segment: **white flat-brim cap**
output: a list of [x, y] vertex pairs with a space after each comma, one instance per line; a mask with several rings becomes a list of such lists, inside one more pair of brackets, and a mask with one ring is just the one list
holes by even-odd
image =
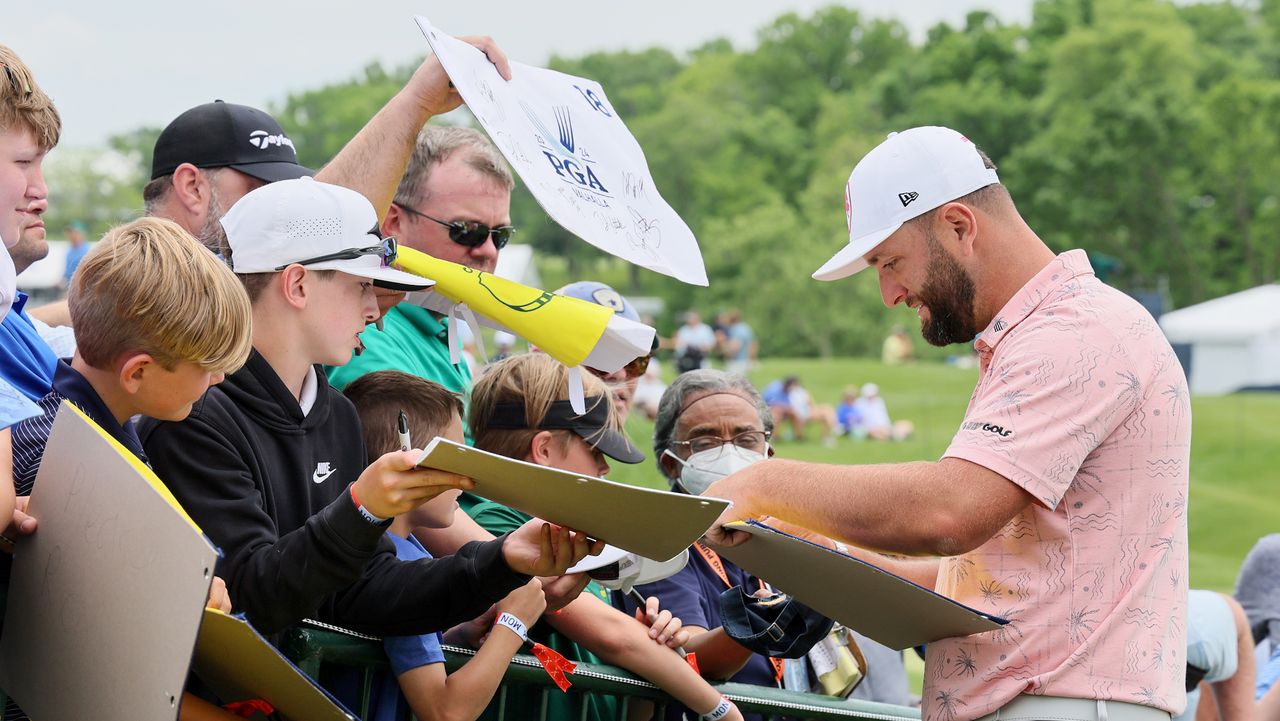
[[[221, 220], [231, 251], [232, 270], [237, 273], [275, 272], [282, 267], [326, 255], [381, 245], [384, 241], [372, 232], [377, 226], [376, 212], [365, 196], [354, 190], [305, 177], [271, 183], [251, 191], [234, 204]], [[382, 254], [367, 254], [354, 257], [305, 263], [307, 269], [334, 270], [371, 279], [377, 286], [400, 290], [419, 290], [435, 285], [433, 280], [384, 266]]]
[[814, 279], [830, 281], [848, 277], [868, 267], [864, 256], [900, 228], [905, 222], [979, 189], [1000, 182], [995, 170], [987, 167], [974, 144], [957, 131], [945, 127], [925, 126], [894, 133], [860, 160], [852, 171], [845, 188], [845, 206], [849, 232], [849, 243], [813, 274]]

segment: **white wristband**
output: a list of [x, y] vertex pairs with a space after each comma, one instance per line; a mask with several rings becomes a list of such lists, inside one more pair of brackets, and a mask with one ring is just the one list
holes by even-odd
[[704, 721], [718, 721], [728, 715], [733, 706], [726, 697], [721, 696], [720, 703], [711, 711], [699, 717]]
[[498, 616], [495, 622], [495, 626], [506, 628], [519, 636], [522, 641], [528, 641], [527, 626], [518, 618], [509, 612], [504, 612]]

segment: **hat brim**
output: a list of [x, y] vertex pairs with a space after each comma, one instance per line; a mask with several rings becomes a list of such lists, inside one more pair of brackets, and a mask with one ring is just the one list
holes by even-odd
[[628, 464], [638, 464], [645, 459], [644, 454], [621, 433], [612, 429], [607, 429], [580, 427], [574, 427], [573, 431], [594, 447], [609, 457], [620, 462]]
[[333, 270], [356, 276], [370, 279], [376, 287], [407, 292], [422, 290], [435, 285], [434, 280], [392, 268], [363, 266], [353, 263], [349, 260], [336, 260], [310, 264], [308, 267], [314, 270]]
[[314, 176], [316, 171], [295, 163], [281, 162], [264, 162], [260, 163], [234, 164], [227, 167], [268, 183]]
[[848, 244], [838, 252], [811, 276], [815, 279], [825, 281], [839, 280], [853, 275], [869, 267], [863, 257], [900, 228], [903, 223], [899, 223], [864, 235], [858, 238], [851, 238]]

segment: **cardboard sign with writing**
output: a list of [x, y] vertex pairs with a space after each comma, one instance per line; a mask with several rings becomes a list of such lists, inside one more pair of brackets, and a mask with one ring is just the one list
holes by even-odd
[[15, 552], [0, 650], [0, 685], [32, 718], [149, 721], [175, 721], [218, 553], [148, 467], [75, 408], [64, 402], [56, 416], [28, 509], [40, 524], [36, 534], [19, 539]]

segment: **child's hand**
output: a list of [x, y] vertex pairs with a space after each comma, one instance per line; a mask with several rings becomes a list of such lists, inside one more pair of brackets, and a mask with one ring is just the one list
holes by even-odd
[[206, 608], [216, 609], [226, 613], [231, 613], [232, 605], [225, 583], [221, 577], [214, 576], [210, 589], [208, 599], [206, 604]]
[[482, 645], [493, 626], [497, 616], [497, 605], [490, 607], [488, 611], [476, 618], [459, 624], [443, 633], [446, 643], [477, 649]]
[[364, 471], [353, 485], [360, 504], [372, 514], [381, 518], [391, 518], [413, 509], [446, 491], [455, 489], [470, 490], [474, 488], [474, 481], [466, 477], [443, 471], [416, 467], [415, 462], [422, 452], [418, 450], [390, 452], [379, 458]]
[[576, 599], [582, 592], [591, 579], [585, 572], [539, 578], [542, 582], [544, 595], [547, 601], [547, 610], [552, 611], [560, 610]]
[[37, 520], [26, 513], [29, 501], [29, 496], [17, 496], [15, 500], [15, 508], [10, 523], [0, 536], [3, 540], [0, 544], [0, 551], [11, 554], [18, 536], [31, 534], [35, 532], [37, 527]]
[[605, 544], [601, 541], [591, 542], [585, 534], [554, 525], [535, 518], [526, 523], [506, 537], [503, 544], [503, 555], [509, 567], [516, 572], [536, 576], [562, 575], [569, 568], [586, 556], [599, 554]]
[[497, 604], [498, 613], [511, 613], [525, 623], [527, 627], [532, 627], [545, 610], [546, 602], [541, 582], [535, 577], [527, 584], [512, 591]]
[[650, 626], [649, 636], [658, 643], [674, 649], [684, 646], [689, 640], [690, 636], [688, 632], [682, 628], [682, 623], [681, 619], [672, 615], [670, 611], [661, 609], [659, 599], [652, 596], [647, 598], [645, 608], [637, 609], [635, 616], [637, 620]]

